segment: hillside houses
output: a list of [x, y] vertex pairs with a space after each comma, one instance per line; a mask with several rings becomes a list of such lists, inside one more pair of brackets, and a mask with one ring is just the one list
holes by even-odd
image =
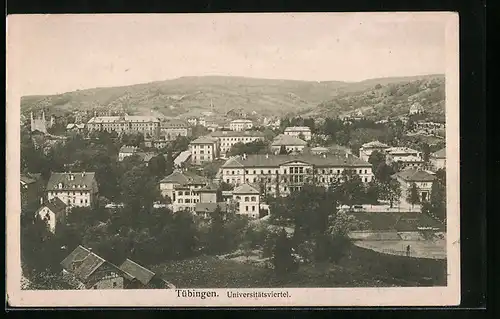
[[221, 156], [226, 156], [227, 154], [235, 144], [240, 143], [246, 144], [260, 140], [264, 141], [264, 133], [257, 131], [217, 131], [210, 134], [209, 137], [217, 139]]
[[220, 148], [220, 144], [217, 138], [209, 136], [203, 136], [205, 137], [200, 137], [191, 142], [189, 146], [191, 151], [191, 160], [192, 164], [197, 165], [208, 162], [211, 162], [219, 156]]
[[297, 137], [292, 135], [280, 134], [274, 138], [271, 144], [271, 152], [278, 155], [283, 147], [286, 152], [290, 153], [294, 152], [299, 153], [303, 151], [307, 144], [307, 142]]
[[293, 127], [289, 127], [285, 128], [284, 133], [285, 135], [294, 136], [300, 138], [301, 138], [306, 141], [307, 141], [311, 140], [312, 136], [311, 130], [309, 127], [305, 126], [295, 126]]

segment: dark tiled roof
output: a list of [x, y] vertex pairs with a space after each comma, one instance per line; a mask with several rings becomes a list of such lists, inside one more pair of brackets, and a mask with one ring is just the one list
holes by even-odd
[[385, 144], [380, 142], [381, 141], [371, 141], [373, 142], [366, 143], [362, 145], [362, 148], [389, 148], [389, 146]]
[[154, 273], [148, 269], [136, 263], [129, 259], [127, 259], [120, 265], [119, 269], [127, 274], [131, 277], [140, 281], [142, 284], [147, 285], [155, 275], [155, 273]]
[[354, 156], [340, 156], [336, 154], [331, 154], [325, 157], [318, 155], [307, 154], [289, 155], [271, 155], [273, 154], [265, 155], [258, 154], [256, 155], [248, 155], [245, 160], [240, 157], [230, 158], [222, 167], [227, 168], [250, 167], [276, 167], [289, 162], [299, 161], [311, 164], [315, 166], [328, 166], [351, 167], [370, 167], [370, 164]]
[[45, 207], [49, 208], [56, 216], [59, 215], [64, 212], [67, 206], [66, 204], [57, 197], [55, 197], [44, 205], [43, 205], [38, 209], [36, 213], [38, 214], [39, 211]]
[[191, 142], [191, 144], [211, 144], [216, 143], [216, 138], [207, 136], [202, 136]]
[[393, 175], [399, 177], [406, 181], [411, 182], [423, 182], [432, 181], [436, 178], [435, 177], [427, 172], [422, 170], [412, 169], [407, 169], [402, 171], [395, 174]]
[[[59, 190], [58, 185], [60, 183], [62, 183], [62, 190], [90, 190], [94, 187], [97, 187], [95, 176], [95, 172], [84, 172], [86, 173], [78, 172], [72, 173], [52, 173], [48, 182], [47, 186], [47, 190]], [[72, 181], [69, 177], [73, 175], [74, 179]]]
[[133, 153], [137, 152], [138, 148], [139, 147], [133, 146], [131, 146], [125, 145], [120, 148], [119, 153]]
[[446, 148], [444, 148], [442, 149], [437, 151], [431, 154], [433, 155], [430, 155], [434, 158], [446, 158]]
[[166, 177], [161, 180], [160, 183], [175, 183], [183, 185], [194, 184], [202, 184], [207, 183], [207, 181], [204, 177], [187, 172], [175, 171], [173, 173]]
[[288, 135], [281, 134], [274, 138], [274, 139], [271, 145], [274, 146], [289, 146], [287, 145], [296, 146], [303, 146], [307, 145], [307, 142], [297, 137]]
[[[61, 263], [64, 269], [72, 273], [81, 280], [85, 280], [96, 270], [103, 264], [105, 263], [105, 260], [94, 253], [87, 249], [82, 246], [78, 246], [75, 250], [68, 255]], [[73, 264], [77, 264], [75, 268], [72, 267]]]

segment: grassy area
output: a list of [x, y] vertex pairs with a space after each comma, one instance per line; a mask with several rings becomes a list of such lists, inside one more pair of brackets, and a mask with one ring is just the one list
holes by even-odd
[[236, 287], [240, 288], [277, 287], [380, 287], [403, 286], [429, 286], [446, 284], [446, 261], [428, 260], [381, 254], [373, 251], [353, 246], [351, 250], [351, 256], [343, 258], [338, 264], [324, 263], [320, 264], [302, 265], [297, 273], [291, 274], [281, 279], [276, 278], [273, 270], [229, 260], [220, 260], [211, 256], [203, 256], [186, 260], [171, 262], [150, 267], [156, 272], [160, 274], [179, 288], [223, 288]]
[[390, 230], [403, 231], [418, 231], [418, 227], [435, 227], [444, 230], [444, 225], [435, 220], [428, 215], [416, 212], [403, 212], [399, 213], [379, 212], [375, 212], [371, 213], [367, 212], [351, 212], [350, 214], [356, 217], [358, 220], [368, 222], [367, 229], [375, 231], [386, 231]]

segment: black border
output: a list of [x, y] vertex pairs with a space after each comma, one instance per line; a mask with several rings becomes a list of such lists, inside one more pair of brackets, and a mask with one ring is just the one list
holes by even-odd
[[[461, 277], [462, 295], [460, 308], [486, 308], [486, 198], [486, 112], [485, 101], [486, 49], [485, 0], [467, 1], [436, 0], [412, 1], [405, 0], [397, 1], [360, 1], [352, 0], [339, 3], [328, 1], [324, 3], [289, 1], [257, 1], [252, 4], [227, 1], [208, 1], [195, 3], [187, 1], [171, 3], [167, 1], [123, 1], [103, 0], [99, 1], [79, 0], [68, 1], [60, 0], [41, 0], [37, 1], [13, 0], [6, 5], [6, 14], [37, 13], [175, 13], [244, 12], [318, 12], [361, 11], [450, 11], [459, 12], [460, 18], [460, 117], [461, 207]], [[382, 308], [377, 309], [406, 309], [404, 316], [411, 316], [413, 308]], [[368, 308], [354, 308], [353, 314]], [[457, 311], [448, 311], [449, 315], [458, 316]], [[468, 312], [476, 318], [481, 312]], [[12, 308], [6, 305], [6, 310], [16, 310], [22, 308]], [[326, 309], [349, 309], [347, 308], [322, 308]], [[451, 310], [457, 307], [444, 307]], [[303, 313], [297, 310], [294, 315]], [[446, 314], [440, 310], [440, 315]]]

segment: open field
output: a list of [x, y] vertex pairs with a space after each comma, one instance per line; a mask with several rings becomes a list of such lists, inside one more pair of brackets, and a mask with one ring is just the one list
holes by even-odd
[[381, 253], [405, 256], [406, 252], [406, 247], [410, 244], [410, 257], [421, 258], [442, 259], [446, 259], [446, 242], [443, 240], [432, 241], [428, 240], [404, 240], [406, 241], [398, 240], [378, 240], [374, 241], [366, 240], [355, 241], [355, 245], [364, 248], [370, 249]]
[[425, 214], [414, 212], [398, 212], [400, 213], [392, 212], [351, 212], [350, 214], [356, 217], [359, 221], [363, 221], [367, 223], [365, 229], [375, 231], [397, 231], [401, 232], [406, 231], [418, 231], [418, 227], [430, 227], [437, 228], [440, 230], [444, 230], [444, 225]]
[[212, 256], [204, 256], [152, 266], [152, 270], [160, 274], [179, 288], [221, 288], [236, 287], [240, 288], [291, 287], [373, 287], [446, 285], [446, 260], [438, 260], [411, 258], [378, 253], [364, 248], [352, 246], [350, 256], [345, 257], [337, 264], [327, 263], [302, 265], [297, 273], [291, 274], [281, 279], [277, 278], [272, 270], [230, 260], [221, 260]]

